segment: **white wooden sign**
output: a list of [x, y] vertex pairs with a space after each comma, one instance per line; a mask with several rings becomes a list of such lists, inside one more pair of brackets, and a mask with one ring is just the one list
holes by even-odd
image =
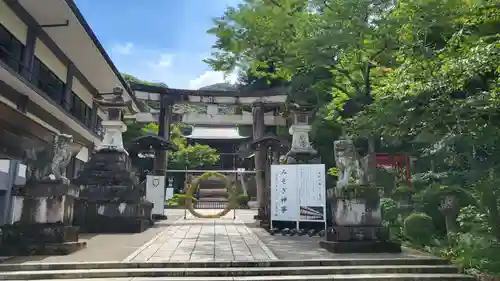
[[294, 221], [298, 220], [298, 215], [297, 208], [298, 204], [296, 175], [294, 166], [290, 165], [271, 165], [271, 187], [272, 185], [271, 194], [271, 220]]
[[174, 188], [166, 188], [166, 192], [165, 199], [166, 200], [173, 198], [174, 192]]
[[148, 175], [146, 181], [146, 199], [154, 204], [152, 212], [153, 215], [159, 215], [164, 216], [165, 188], [165, 176], [160, 176]]
[[271, 221], [290, 221], [301, 222], [326, 222], [326, 197], [325, 174], [325, 164], [301, 164], [299, 165], [271, 165]]

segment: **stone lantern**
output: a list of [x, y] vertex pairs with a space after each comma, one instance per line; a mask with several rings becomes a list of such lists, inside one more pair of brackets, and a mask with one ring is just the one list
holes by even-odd
[[290, 149], [289, 154], [303, 154], [316, 155], [317, 151], [311, 146], [309, 139], [309, 132], [311, 131], [311, 127], [309, 124], [309, 112], [292, 112], [292, 124], [288, 132], [292, 135], [292, 144]]
[[95, 102], [106, 112], [108, 116], [108, 120], [102, 121], [102, 125], [104, 129], [104, 135], [103, 140], [101, 145], [96, 148], [96, 152], [105, 149], [109, 149], [116, 150], [122, 152], [127, 153], [124, 147], [122, 134], [126, 131], [127, 127], [123, 121], [123, 114], [124, 110], [130, 106], [131, 101], [124, 101], [122, 95], [124, 90], [120, 88], [115, 88], [110, 95], [114, 95], [114, 97], [110, 99], [99, 99]]
[[[104, 129], [104, 137], [101, 145], [96, 148], [95, 152], [74, 181], [80, 188], [80, 193], [84, 200], [80, 200], [75, 209], [75, 224], [89, 232], [135, 233], [143, 231], [152, 225], [152, 213], [153, 204], [145, 199], [145, 184], [141, 183], [132, 168], [132, 163], [130, 155], [124, 147], [122, 133], [126, 131], [126, 126], [123, 121], [123, 111], [131, 105], [131, 101], [125, 101], [122, 96], [123, 90], [116, 87], [111, 94], [102, 94], [100, 99], [94, 101], [108, 114], [108, 120], [101, 122]], [[112, 96], [107, 99], [103, 96]]]

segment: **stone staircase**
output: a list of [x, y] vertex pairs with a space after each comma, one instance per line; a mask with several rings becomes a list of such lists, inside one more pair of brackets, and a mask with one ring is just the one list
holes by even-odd
[[216, 178], [210, 178], [201, 182], [200, 181], [199, 194], [200, 197], [198, 202], [193, 205], [197, 209], [223, 209], [228, 204], [227, 193], [224, 182]]
[[476, 279], [466, 275], [458, 274], [457, 268], [435, 258], [396, 258], [368, 259], [352, 258], [350, 259], [296, 260], [247, 261], [168, 263], [170, 262], [147, 262], [137, 263], [133, 262], [67, 263], [46, 264], [42, 263], [8, 264], [0, 264], [0, 280], [36, 280], [110, 278], [131, 278], [135, 277], [166, 281], [186, 281], [190, 280], [205, 281], [270, 281], [274, 280], [287, 281], [299, 280], [304, 281], [326, 280], [347, 281], [471, 281]]

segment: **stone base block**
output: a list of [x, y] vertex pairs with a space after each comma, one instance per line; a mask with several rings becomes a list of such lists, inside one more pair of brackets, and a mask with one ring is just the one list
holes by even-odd
[[86, 242], [66, 242], [62, 243], [50, 243], [42, 244], [44, 243], [30, 244], [19, 244], [5, 245], [0, 247], [0, 251], [3, 255], [10, 256], [23, 256], [46, 255], [68, 255], [72, 253], [82, 249], [86, 247]]
[[165, 215], [152, 214], [152, 219], [155, 220], [166, 220], [169, 218]]
[[82, 231], [89, 233], [140, 233], [151, 227], [153, 223], [151, 220], [147, 219], [124, 217], [117, 217], [93, 216], [92, 221], [85, 225], [82, 225]]
[[79, 236], [79, 227], [76, 226], [66, 225], [55, 223], [45, 223], [41, 224], [36, 223], [32, 224], [22, 224], [6, 225], [2, 227], [1, 245], [34, 244], [39, 244], [41, 243], [46, 244], [55, 243], [78, 242]]
[[399, 243], [388, 241], [343, 241], [339, 242], [321, 241], [320, 244], [321, 247], [333, 253], [401, 253], [401, 246]]
[[79, 200], [75, 206], [75, 212], [73, 224], [80, 226], [82, 232], [97, 233], [139, 233], [149, 228], [153, 222], [151, 218], [152, 203], [146, 202], [107, 202], [103, 201], [97, 202], [91, 202], [84, 200]]

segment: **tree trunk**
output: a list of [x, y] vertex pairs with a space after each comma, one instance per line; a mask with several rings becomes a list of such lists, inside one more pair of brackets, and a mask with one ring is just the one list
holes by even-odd
[[376, 155], [375, 138], [371, 135], [368, 139], [368, 172], [368, 184], [373, 187], [377, 186], [376, 185]]

